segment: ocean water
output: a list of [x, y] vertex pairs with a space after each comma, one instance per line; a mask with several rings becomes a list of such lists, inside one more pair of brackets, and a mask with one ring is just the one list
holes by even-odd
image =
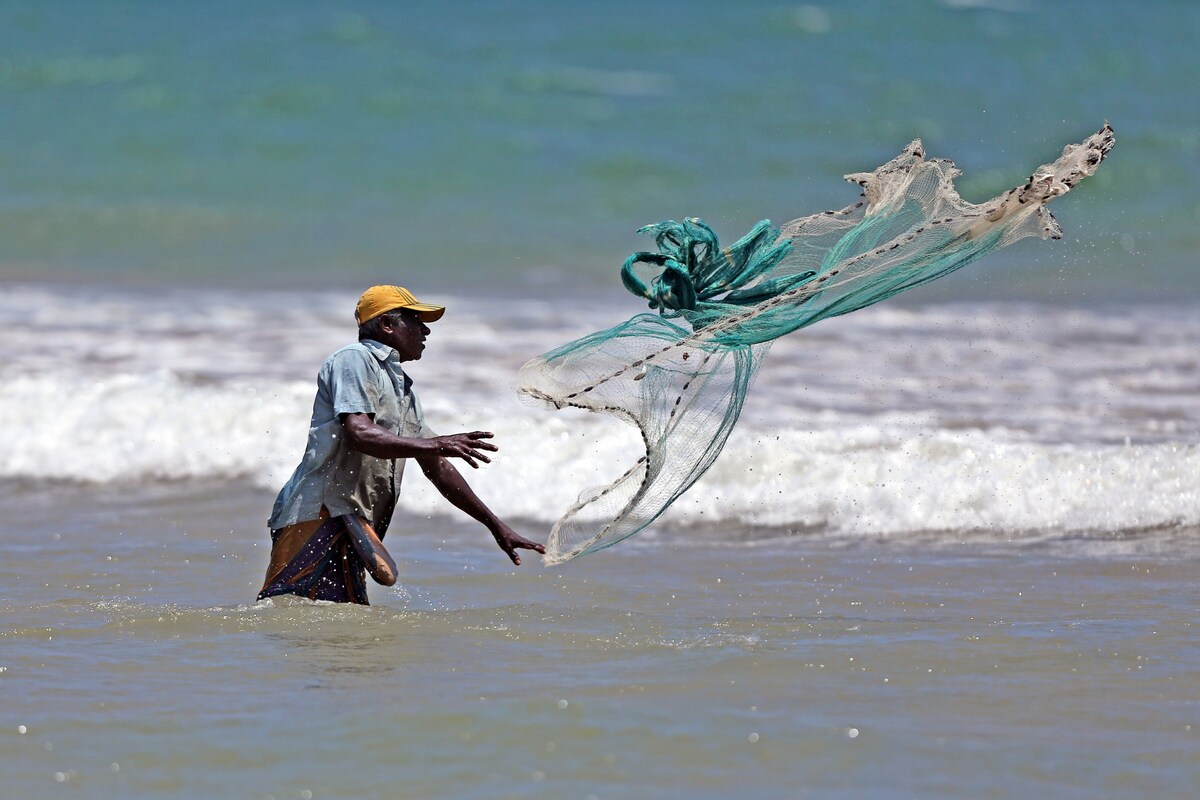
[[374, 606], [353, 608], [282, 601], [250, 604], [266, 555], [254, 519], [268, 498], [231, 489], [166, 497], [142, 492], [77, 491], [71, 500], [90, 508], [85, 518], [60, 496], [37, 510], [8, 496], [0, 501], [9, 523], [4, 564], [2, 773], [4, 797], [202, 797], [607, 798], [950, 797], [1193, 797], [1198, 782], [1197, 652], [1193, 558], [1089, 558], [1026, 548], [986, 553], [970, 547], [932, 557], [920, 548], [838, 547], [792, 541], [620, 546], [555, 572], [510, 567], [476, 530], [441, 521], [404, 534], [401, 589], [373, 591]]
[[[1194, 797], [1200, 789], [1200, 665], [1195, 577], [1200, 561], [1200, 198], [1200, 6], [1186, 2], [946, 2], [517, 4], [0, 2], [0, 750], [0, 798], [79, 797], [425, 798]], [[1119, 143], [1098, 173], [1052, 207], [1067, 232], [1062, 242], [1026, 241], [929, 287], [793, 334], [774, 344], [722, 457], [654, 527], [615, 547], [556, 567], [510, 565], [481, 528], [449, 508], [414, 471], [388, 543], [403, 572], [397, 588], [371, 587], [371, 608], [253, 600], [266, 568], [270, 503], [302, 453], [316, 372], [326, 355], [354, 338], [353, 300], [371, 281], [399, 282], [448, 307], [422, 360], [408, 365], [435, 431], [494, 430], [501, 453], [468, 479], [482, 498], [521, 532], [537, 540], [583, 489], [616, 478], [639, 456], [637, 432], [615, 420], [521, 404], [516, 373], [527, 358], [644, 310], [616, 279], [642, 223], [701, 215], [729, 242], [764, 216], [777, 222], [846, 203], [856, 193], [840, 176], [879, 165], [915, 137], [962, 167], [961, 194], [976, 202], [1014, 184], [1109, 119]]]

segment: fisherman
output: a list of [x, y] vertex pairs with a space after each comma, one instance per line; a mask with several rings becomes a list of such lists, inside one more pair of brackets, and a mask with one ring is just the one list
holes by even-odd
[[320, 371], [304, 458], [278, 496], [270, 519], [272, 550], [264, 586], [257, 599], [290, 593], [316, 600], [367, 604], [364, 570], [383, 585], [395, 584], [397, 568], [381, 542], [393, 517], [406, 460], [412, 457], [442, 496], [485, 526], [515, 565], [521, 564], [518, 548], [544, 553], [544, 546], [519, 536], [476, 496], [450, 459], [459, 458], [474, 468], [491, 461], [485, 453], [497, 451], [490, 432], [476, 431], [437, 437], [425, 424], [421, 406], [401, 363], [421, 359], [430, 324], [443, 317], [444, 307], [420, 302], [403, 287], [379, 284], [362, 293], [355, 310], [359, 341], [332, 353]]

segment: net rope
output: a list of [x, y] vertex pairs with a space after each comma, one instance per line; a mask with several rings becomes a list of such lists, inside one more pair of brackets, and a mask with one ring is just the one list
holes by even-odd
[[1060, 239], [1063, 232], [1045, 204], [1094, 172], [1116, 141], [1108, 123], [1081, 143], [1068, 145], [1057, 160], [1038, 168], [1025, 183], [977, 206], [960, 198], [952, 181], [961, 174], [950, 160], [926, 158], [920, 139], [875, 171], [845, 176], [863, 189], [854, 205], [793, 220], [777, 228], [765, 219], [735, 243], [722, 249], [716, 234], [701, 219], [670, 220], [639, 229], [654, 236], [658, 252], [634, 252], [620, 269], [624, 286], [659, 313], [641, 313], [612, 328], [584, 336], [529, 361], [519, 373], [519, 394], [538, 403], [610, 414], [638, 428], [645, 453], [614, 482], [584, 490], [553, 527], [547, 542], [546, 563], [555, 564], [613, 545], [650, 525], [713, 464], [733, 429], [754, 376], [774, 339], [823, 319], [849, 313], [953, 272], [994, 250], [1029, 236]]

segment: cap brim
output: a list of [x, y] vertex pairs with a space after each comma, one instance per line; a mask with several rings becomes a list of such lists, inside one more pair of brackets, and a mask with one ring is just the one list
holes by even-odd
[[419, 319], [424, 322], [435, 322], [441, 318], [445, 312], [445, 307], [430, 304], [417, 303], [405, 306], [402, 308], [416, 312]]

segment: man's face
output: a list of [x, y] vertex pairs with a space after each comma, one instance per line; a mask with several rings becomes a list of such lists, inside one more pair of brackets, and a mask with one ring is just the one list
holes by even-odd
[[431, 331], [412, 311], [401, 311], [388, 318], [382, 326], [383, 335], [382, 342], [394, 348], [398, 352], [400, 362], [420, 359], [425, 347], [424, 341]]

